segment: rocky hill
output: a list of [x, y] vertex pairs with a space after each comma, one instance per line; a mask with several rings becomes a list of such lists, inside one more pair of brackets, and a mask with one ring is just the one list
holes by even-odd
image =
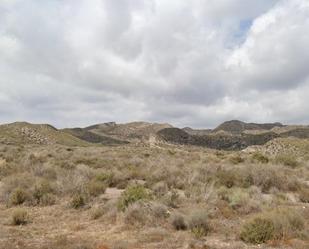
[[202, 136], [196, 135], [192, 135], [188, 133], [183, 130], [175, 128], [168, 128], [162, 130], [158, 132], [158, 136], [164, 141], [175, 144], [189, 145], [193, 145], [206, 147], [214, 149], [233, 150], [240, 150], [252, 145], [262, 145], [273, 139], [278, 137], [279, 135], [273, 132], [264, 133], [255, 135], [256, 134], [245, 134], [235, 135], [227, 134], [223, 132], [218, 132], [213, 134], [203, 135]]
[[247, 123], [237, 120], [232, 120], [223, 123], [213, 130], [212, 129], [212, 133], [215, 133], [219, 131], [224, 131], [233, 134], [240, 134], [246, 131], [250, 131], [254, 130], [259, 131], [268, 131], [274, 128], [275, 127], [283, 127], [285, 126], [280, 123], [267, 123], [263, 124], [251, 123]]

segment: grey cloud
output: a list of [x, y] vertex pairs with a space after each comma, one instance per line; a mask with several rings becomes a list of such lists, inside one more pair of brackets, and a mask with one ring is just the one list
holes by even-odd
[[[23, 1], [16, 0], [0, 2], [0, 37], [0, 121], [25, 120], [39, 122], [49, 122], [58, 126], [74, 126], [114, 120], [120, 122], [143, 120], [169, 122], [181, 126], [209, 127], [227, 119], [235, 118], [254, 121], [308, 122], [306, 115], [306, 100], [308, 96], [308, 70], [309, 56], [306, 47], [309, 42], [307, 33], [309, 20], [308, 7], [305, 0], [267, 0], [255, 1], [235, 0], [231, 1], [215, 0], [172, 1], [160, 0], [113, 0]], [[9, 113], [5, 107], [10, 105]], [[283, 104], [278, 105], [273, 99]], [[282, 108], [286, 104], [290, 108]]]

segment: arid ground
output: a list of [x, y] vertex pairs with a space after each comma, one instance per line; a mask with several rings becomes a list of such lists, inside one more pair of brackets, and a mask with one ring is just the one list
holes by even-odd
[[309, 236], [309, 141], [305, 139], [291, 138], [277, 138], [259, 146], [251, 146], [242, 150], [232, 151], [218, 150], [195, 146], [165, 143], [134, 143], [114, 145], [82, 144], [69, 146], [56, 143], [38, 144], [20, 143], [1, 143], [0, 148], [0, 249], [7, 249], [151, 249], [202, 248], [206, 249], [279, 248], [307, 249]]

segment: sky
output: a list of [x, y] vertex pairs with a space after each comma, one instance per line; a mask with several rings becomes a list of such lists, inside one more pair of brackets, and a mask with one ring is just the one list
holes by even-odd
[[166, 122], [179, 127], [211, 128], [226, 120], [236, 119], [251, 122], [280, 122], [288, 124], [309, 124], [309, 0], [116, 0], [0, 0], [0, 123], [23, 121], [38, 123], [49, 123], [58, 127], [74, 127], [113, 121], [120, 123], [133, 121]]

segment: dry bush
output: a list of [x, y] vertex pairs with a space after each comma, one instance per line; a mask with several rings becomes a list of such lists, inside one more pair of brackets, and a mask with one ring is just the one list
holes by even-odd
[[220, 170], [216, 173], [216, 177], [218, 180], [219, 184], [224, 186], [228, 188], [230, 188], [234, 186], [239, 182], [236, 172], [232, 170]]
[[260, 210], [260, 203], [259, 205], [260, 198], [259, 200], [255, 200], [255, 195], [256, 193], [252, 191], [252, 188], [248, 189], [237, 188], [233, 188], [229, 189], [224, 187], [221, 187], [218, 191], [218, 195], [220, 199], [226, 201], [232, 209], [236, 211], [239, 214], [248, 214], [252, 212], [255, 212]]
[[189, 218], [188, 224], [189, 228], [195, 237], [200, 238], [206, 236], [211, 230], [211, 226], [210, 228], [208, 213], [205, 211], [195, 211]]
[[229, 160], [232, 164], [237, 165], [235, 164], [239, 164], [242, 163], [246, 160], [239, 155], [234, 155], [230, 157]]
[[102, 207], [95, 207], [97, 208], [93, 208], [91, 211], [91, 218], [95, 220], [100, 218], [104, 215], [105, 211]]
[[174, 228], [174, 229], [179, 230], [185, 230], [187, 229], [187, 225], [185, 219], [185, 218], [182, 214], [176, 213], [174, 213], [171, 217], [171, 223]]
[[142, 225], [153, 226], [162, 225], [169, 216], [169, 213], [167, 209], [164, 205], [157, 203], [149, 202], [145, 202], [141, 200], [135, 202], [130, 204], [125, 210], [124, 215], [124, 219], [125, 223], [130, 225], [137, 226]]
[[305, 203], [309, 203], [309, 188], [306, 186], [304, 186], [300, 188], [299, 193], [299, 198], [301, 202]]
[[275, 159], [276, 162], [292, 168], [296, 168], [296, 167], [300, 166], [300, 162], [296, 159], [294, 155], [290, 154], [282, 154], [278, 155]]
[[151, 208], [152, 212], [152, 216], [153, 214], [154, 218], [159, 219], [164, 219], [169, 217], [169, 213], [168, 209], [164, 204], [158, 203], [152, 203]]
[[246, 179], [250, 179], [252, 185], [257, 186], [261, 188], [262, 192], [268, 192], [272, 188], [276, 188], [283, 191], [296, 191], [300, 185], [294, 172], [291, 170], [278, 165], [266, 164], [268, 165], [261, 164], [253, 165], [246, 168], [240, 169], [240, 174]]
[[168, 191], [168, 187], [166, 183], [163, 181], [162, 181], [155, 183], [152, 187], [152, 189], [154, 193], [157, 197], [161, 197], [165, 195]]
[[301, 212], [288, 208], [279, 208], [275, 210], [265, 215], [267, 215], [273, 220], [275, 228], [275, 238], [278, 239], [288, 239], [294, 237], [298, 237], [300, 233], [304, 228], [304, 217], [303, 217]]
[[28, 200], [30, 200], [30, 198], [29, 193], [28, 193], [20, 188], [17, 188], [13, 190], [10, 195], [9, 198], [8, 204], [11, 206], [13, 206], [20, 205], [24, 203]]
[[37, 204], [45, 206], [47, 205], [51, 205], [55, 203], [55, 198], [56, 200], [55, 194], [54, 196], [55, 191], [50, 182], [46, 180], [42, 180], [34, 186], [34, 189], [32, 194], [35, 202]]
[[141, 203], [139, 201], [128, 206], [125, 211], [124, 215], [124, 219], [126, 224], [134, 226], [143, 225], [143, 226], [147, 224], [149, 219], [148, 211], [146, 207]]
[[20, 208], [18, 209], [17, 209], [13, 211], [11, 219], [12, 219], [12, 225], [25, 225], [30, 222], [29, 216], [27, 211], [24, 209]]
[[169, 207], [173, 208], [177, 208], [178, 207], [180, 203], [180, 200], [179, 193], [175, 190], [174, 189], [164, 195], [162, 198], [162, 202]]
[[19, 189], [25, 192], [29, 193], [32, 187], [36, 180], [31, 174], [27, 173], [17, 173], [19, 174], [14, 174], [7, 177], [2, 180], [3, 184], [3, 186], [0, 190], [0, 198], [9, 205], [11, 195], [16, 189]]
[[106, 184], [103, 182], [95, 180], [91, 180], [86, 186], [86, 192], [91, 196], [97, 197], [98, 196], [105, 193], [106, 188]]
[[84, 195], [81, 193], [75, 193], [72, 197], [70, 202], [70, 206], [75, 209], [78, 209], [84, 207], [86, 204], [86, 199], [85, 195]]
[[260, 152], [256, 152], [252, 154], [252, 161], [256, 163], [260, 163], [265, 164], [269, 162], [269, 158], [261, 153]]

